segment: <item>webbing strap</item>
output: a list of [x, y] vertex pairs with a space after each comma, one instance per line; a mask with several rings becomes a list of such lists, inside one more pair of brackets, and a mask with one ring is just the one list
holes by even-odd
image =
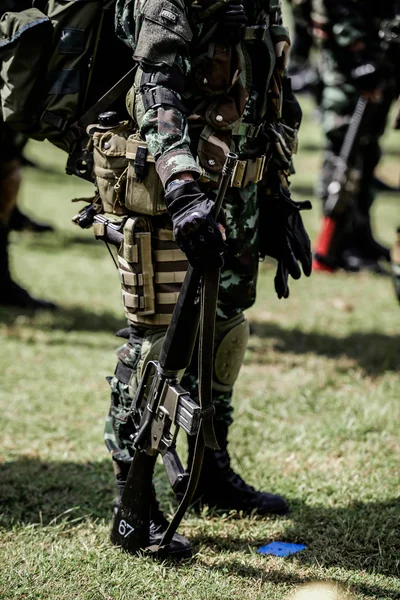
[[236, 135], [242, 137], [246, 137], [252, 139], [257, 138], [260, 133], [265, 123], [263, 123], [257, 126], [255, 125], [243, 122], [241, 122], [233, 127], [232, 131], [232, 135]]
[[187, 258], [183, 251], [179, 249], [175, 249], [171, 250], [154, 250], [154, 257], [156, 262], [173, 262], [186, 261]]
[[199, 480], [206, 446], [214, 450], [219, 450], [213, 425], [213, 416], [215, 412], [212, 397], [213, 359], [215, 328], [215, 319], [217, 304], [220, 274], [220, 268], [217, 266], [204, 271], [201, 282], [200, 307], [199, 352], [199, 403], [202, 415], [202, 424], [197, 433], [194, 456], [187, 487], [182, 500], [162, 539], [159, 548], [167, 546], [171, 541], [191, 501]]
[[183, 113], [187, 113], [187, 109], [177, 95], [177, 94], [167, 88], [157, 86], [149, 89], [145, 92], [141, 94], [141, 96], [145, 110], [146, 111], [150, 109], [165, 106], [171, 106], [175, 107]]

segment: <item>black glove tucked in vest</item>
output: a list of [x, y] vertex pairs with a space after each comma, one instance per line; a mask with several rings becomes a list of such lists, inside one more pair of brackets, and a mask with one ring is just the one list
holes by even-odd
[[263, 196], [260, 206], [260, 243], [259, 252], [262, 259], [267, 255], [275, 258], [278, 262], [277, 272], [274, 280], [275, 288], [278, 298], [285, 298], [289, 297], [288, 276], [290, 275], [295, 279], [299, 279], [301, 275], [300, 264], [305, 275], [310, 276], [312, 268], [312, 257], [310, 240], [303, 223], [300, 211], [312, 209], [310, 201], [296, 202], [291, 199], [289, 191], [280, 184], [278, 190], [270, 196]]

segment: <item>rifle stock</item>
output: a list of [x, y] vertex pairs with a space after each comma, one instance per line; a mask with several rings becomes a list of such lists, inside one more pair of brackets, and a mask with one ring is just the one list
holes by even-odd
[[157, 455], [150, 456], [144, 451], [135, 451], [128, 476], [120, 502], [114, 518], [110, 538], [113, 543], [130, 553], [134, 553], [149, 546], [150, 509], [152, 494], [152, 485], [153, 473]]

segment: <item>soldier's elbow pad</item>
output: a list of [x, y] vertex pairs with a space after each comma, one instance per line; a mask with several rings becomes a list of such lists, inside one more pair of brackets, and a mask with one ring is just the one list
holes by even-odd
[[231, 391], [238, 376], [243, 363], [249, 337], [249, 325], [243, 313], [240, 314], [226, 321], [217, 321], [216, 325], [215, 338], [214, 365], [214, 374], [212, 386], [215, 391], [226, 392]]
[[163, 2], [161, 6], [159, 0], [148, 0], [145, 4], [142, 23], [140, 29], [134, 54], [134, 60], [147, 65], [172, 67], [178, 53], [188, 54], [188, 45], [193, 36], [185, 11], [185, 6], [183, 0], [177, 0], [173, 3], [167, 0]]

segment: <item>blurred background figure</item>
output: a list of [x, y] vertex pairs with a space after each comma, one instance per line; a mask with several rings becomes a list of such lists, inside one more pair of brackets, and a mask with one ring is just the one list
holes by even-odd
[[312, 9], [312, 0], [289, 0], [292, 9], [293, 27], [293, 39], [290, 52], [290, 57], [288, 69], [288, 74], [291, 78], [292, 88], [295, 93], [299, 93], [310, 92], [314, 97], [318, 107], [321, 101], [322, 83], [315, 60], [315, 55], [312, 51], [314, 45], [312, 21], [311, 15]]
[[17, 208], [17, 200], [21, 182], [21, 169], [23, 162], [22, 151], [26, 143], [26, 137], [12, 131], [4, 124], [0, 122], [0, 305], [15, 307], [31, 310], [43, 309], [52, 310], [57, 307], [54, 303], [33, 297], [22, 287], [11, 278], [9, 262], [9, 233], [11, 229], [20, 230], [27, 229], [38, 232], [51, 231], [51, 226], [35, 222]]
[[324, 205], [325, 216], [329, 216], [326, 203], [329, 195], [329, 187], [333, 179], [344, 140], [359, 97], [364, 96], [370, 105], [368, 123], [357, 140], [356, 149], [351, 156], [353, 171], [356, 175], [348, 202], [342, 207], [340, 218], [328, 221], [324, 219], [316, 250], [314, 269], [332, 272], [339, 268], [349, 271], [367, 270], [380, 273], [385, 272], [379, 261], [390, 261], [390, 250], [377, 242], [372, 231], [370, 211], [377, 189], [374, 172], [381, 155], [379, 140], [385, 129], [388, 112], [396, 93], [390, 73], [394, 69], [389, 57], [382, 52], [380, 33], [383, 24], [395, 16], [395, 1], [385, 0], [375, 3], [350, 2], [346, 0], [312, 0], [311, 16], [313, 25], [313, 35], [319, 49], [319, 69], [323, 85], [321, 106], [325, 143], [324, 161], [317, 192]]

